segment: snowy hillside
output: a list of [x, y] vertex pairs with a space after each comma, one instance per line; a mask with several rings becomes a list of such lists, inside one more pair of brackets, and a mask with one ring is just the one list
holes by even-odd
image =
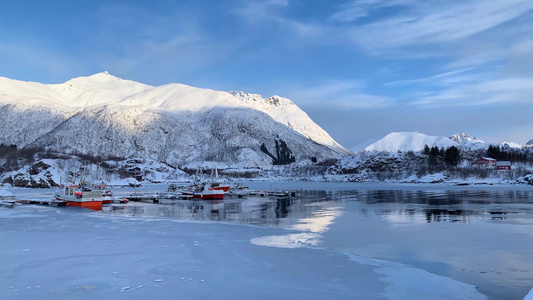
[[74, 153], [104, 157], [141, 157], [168, 163], [177, 166], [198, 165], [204, 162], [216, 162], [220, 165], [238, 168], [267, 168], [275, 164], [284, 164], [292, 162], [307, 164], [341, 157], [350, 153], [337, 143], [290, 100], [276, 96], [264, 99], [259, 95], [240, 92], [225, 92], [196, 88], [181, 84], [169, 84], [155, 87], [132, 81], [124, 80], [103, 72], [92, 76], [75, 78], [64, 83], [51, 85], [0, 78], [0, 111], [4, 117], [0, 121], [0, 144], [41, 149], [70, 154]]

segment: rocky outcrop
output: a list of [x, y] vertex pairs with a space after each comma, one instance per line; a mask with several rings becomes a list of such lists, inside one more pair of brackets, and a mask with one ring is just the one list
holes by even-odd
[[34, 164], [14, 172], [6, 174], [3, 179], [3, 183], [18, 187], [41, 188], [48, 188], [58, 186], [58, 184], [54, 181], [51, 170], [50, 171], [51, 165], [47, 164], [42, 161], [39, 161]]

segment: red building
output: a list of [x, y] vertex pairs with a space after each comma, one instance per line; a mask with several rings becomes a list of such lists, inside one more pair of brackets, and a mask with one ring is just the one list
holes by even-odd
[[482, 166], [491, 167], [495, 167], [496, 165], [497, 160], [492, 158], [483, 157], [474, 161], [472, 164]]
[[497, 170], [511, 170], [511, 162], [509, 161], [497, 161], [495, 166]]

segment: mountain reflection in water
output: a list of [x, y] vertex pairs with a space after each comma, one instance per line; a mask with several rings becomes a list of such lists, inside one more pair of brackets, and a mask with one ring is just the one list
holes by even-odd
[[161, 199], [159, 204], [135, 202], [125, 205], [114, 205], [103, 208], [102, 213], [107, 214], [144, 217], [160, 217], [194, 221], [216, 221], [248, 224], [317, 232], [321, 232], [327, 229], [327, 225], [340, 213], [342, 203], [337, 200], [328, 200], [328, 197], [319, 197], [312, 193], [307, 193], [303, 196], [291, 198], [257, 197], [239, 198], [219, 200], [167, 200]]
[[[319, 232], [325, 230], [329, 224], [344, 211], [359, 211], [362, 216], [379, 214], [390, 221], [399, 220], [403, 223], [461, 222], [468, 223], [473, 221], [473, 217], [483, 215], [495, 220], [505, 220], [509, 214], [516, 214], [527, 208], [522, 206], [529, 205], [533, 196], [531, 191], [460, 191], [440, 190], [428, 191], [404, 190], [373, 190], [355, 191], [301, 191], [297, 197], [283, 198], [250, 196], [246, 198], [230, 198], [222, 200], [169, 200], [161, 199], [159, 204], [143, 203], [139, 202], [126, 205], [116, 205], [105, 208], [102, 213], [143, 217], [163, 217], [184, 220], [233, 222]], [[314, 219], [317, 224], [312, 225]]]
[[[400, 190], [373, 190], [369, 191], [354, 192], [356, 200], [370, 205], [374, 210], [379, 208], [379, 213], [386, 216], [402, 216], [404, 221], [411, 220], [416, 223], [425, 222], [456, 222], [467, 223], [472, 222], [474, 216], [488, 215], [494, 220], [505, 220], [508, 214], [516, 214], [528, 209], [532, 202], [533, 195], [532, 191], [449, 191], [422, 191]], [[365, 214], [368, 207], [362, 209]]]

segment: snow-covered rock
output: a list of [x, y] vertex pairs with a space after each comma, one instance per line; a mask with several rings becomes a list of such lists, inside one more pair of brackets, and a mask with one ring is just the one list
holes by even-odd
[[472, 143], [484, 143], [484, 141], [476, 137], [472, 137], [469, 135], [465, 133], [462, 133], [458, 134], [454, 134], [449, 138], [459, 143], [467, 143], [465, 142]]
[[523, 147], [524, 146], [516, 142], [503, 142], [499, 144], [503, 149], [507, 149], [512, 148], [519, 149]]
[[20, 187], [47, 188], [57, 186], [60, 180], [57, 164], [52, 160], [40, 160], [33, 164], [24, 166], [24, 167], [18, 170], [6, 173], [2, 177], [2, 182], [15, 186]]
[[488, 145], [482, 140], [476, 137], [473, 137], [465, 133], [461, 133], [459, 134], [455, 134], [450, 137], [450, 139], [457, 142], [464, 148], [473, 149], [471, 150], [478, 149], [483, 149], [488, 147]]
[[368, 152], [360, 152], [351, 156], [347, 156], [341, 159], [334, 165], [328, 169], [328, 174], [333, 175], [342, 175], [345, 177], [341, 180], [357, 182], [368, 181], [402, 181], [411, 175], [419, 172], [423, 168], [427, 167], [427, 157], [417, 153], [402, 153], [383, 151], [372, 151]]
[[6, 190], [2, 189], [0, 189], [0, 200], [3, 199], [9, 199], [14, 198], [14, 194]]

